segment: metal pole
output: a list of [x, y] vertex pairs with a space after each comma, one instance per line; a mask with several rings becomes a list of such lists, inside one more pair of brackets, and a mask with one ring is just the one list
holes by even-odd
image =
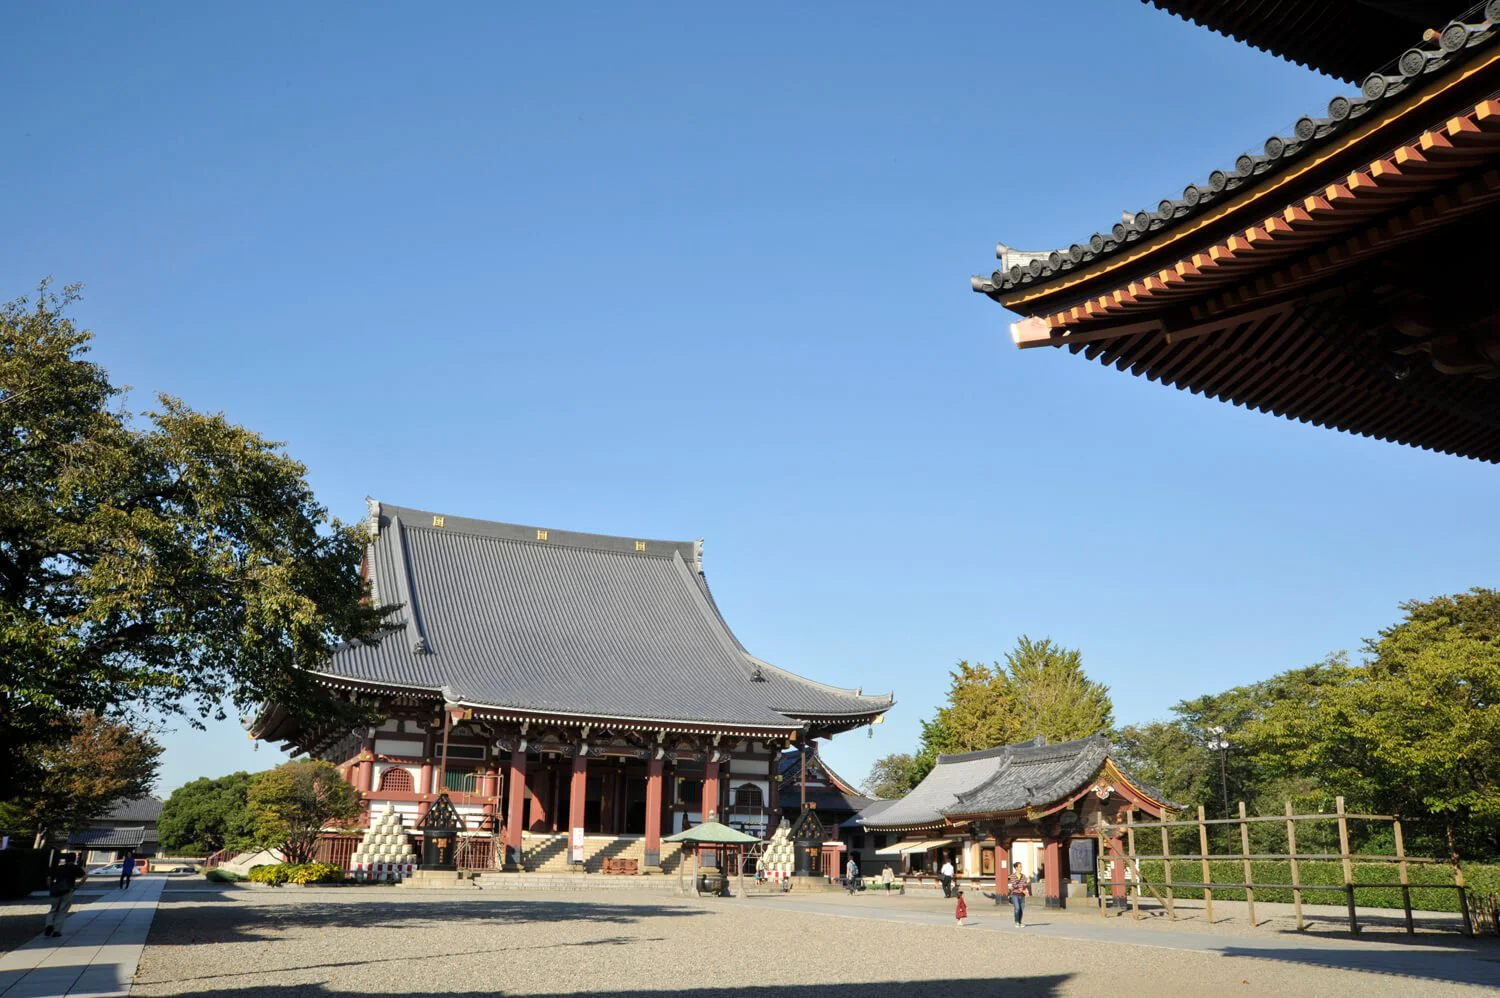
[[807, 756], [809, 739], [802, 742], [802, 749], [800, 755], [800, 776], [799, 780], [800, 800], [800, 811], [806, 812], [807, 803], [807, 789], [806, 785], [807, 775]]
[[[1220, 738], [1221, 782], [1221, 791], [1223, 803], [1224, 815], [1228, 819], [1230, 815], [1229, 797], [1227, 791], [1227, 740]], [[1227, 853], [1234, 853], [1232, 825], [1225, 824], [1226, 840], [1228, 844]]]

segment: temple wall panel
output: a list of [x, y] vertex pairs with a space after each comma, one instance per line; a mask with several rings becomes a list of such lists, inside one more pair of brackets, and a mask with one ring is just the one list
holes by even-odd
[[377, 737], [375, 741], [375, 751], [379, 755], [422, 758], [425, 754], [425, 743], [421, 740], [405, 738], [389, 738]]

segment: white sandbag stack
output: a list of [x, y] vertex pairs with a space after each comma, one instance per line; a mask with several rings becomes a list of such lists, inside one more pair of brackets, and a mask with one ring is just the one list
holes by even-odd
[[795, 868], [794, 844], [789, 837], [790, 827], [787, 819], [783, 817], [777, 829], [768, 841], [758, 867], [768, 879], [778, 882], [785, 882]]
[[416, 870], [416, 854], [400, 815], [389, 804], [384, 813], [373, 821], [351, 858], [352, 876], [358, 880], [385, 881], [399, 882]]

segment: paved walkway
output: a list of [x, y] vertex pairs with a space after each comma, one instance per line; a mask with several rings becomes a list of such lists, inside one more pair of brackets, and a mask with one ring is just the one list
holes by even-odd
[[[966, 930], [1032, 936], [1263, 959], [1417, 979], [1445, 980], [1465, 984], [1500, 986], [1500, 947], [1488, 942], [1425, 936], [1411, 941], [1404, 937], [1333, 939], [1276, 931], [1223, 933], [1133, 926], [1128, 918], [1110, 919], [1059, 917], [1039, 906], [1028, 905], [1026, 929], [1014, 928], [1009, 907], [997, 907], [985, 900], [973, 906]], [[952, 926], [953, 919], [946, 900], [938, 912], [925, 905], [911, 905], [906, 898], [873, 898], [811, 894], [749, 899], [737, 903], [844, 917]]]
[[128, 891], [83, 889], [81, 896], [95, 895], [87, 904], [76, 905], [66, 922], [61, 939], [42, 937], [40, 919], [36, 939], [0, 957], [0, 998], [51, 998], [63, 996], [127, 996], [167, 878], [159, 876], [137, 877]]

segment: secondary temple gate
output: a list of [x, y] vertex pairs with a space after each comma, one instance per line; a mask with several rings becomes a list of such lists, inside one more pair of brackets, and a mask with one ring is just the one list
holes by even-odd
[[891, 707], [894, 699], [820, 684], [755, 658], [732, 635], [702, 573], [702, 541], [672, 542], [579, 533], [460, 518], [371, 502], [364, 573], [395, 629], [378, 641], [341, 647], [315, 679], [338, 694], [375, 703], [383, 720], [356, 730], [308, 724], [285, 705], [269, 705], [253, 723], [253, 735], [337, 764], [371, 811], [391, 806], [419, 828], [439, 794], [446, 792], [467, 836], [499, 834], [505, 868], [581, 862], [568, 841], [582, 829], [586, 852], [621, 855], [634, 849], [646, 871], [660, 865], [662, 837], [712, 818], [762, 837], [780, 820], [777, 775], [782, 750], [871, 723]]

